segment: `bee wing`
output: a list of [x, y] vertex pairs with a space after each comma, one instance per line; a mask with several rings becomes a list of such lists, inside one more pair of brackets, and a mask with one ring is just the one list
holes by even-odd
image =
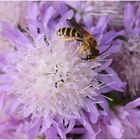
[[76, 29], [82, 36], [87, 32], [83, 27], [81, 24], [76, 23], [76, 20], [75, 22], [74, 18], [70, 19], [67, 20], [68, 25], [69, 25]]

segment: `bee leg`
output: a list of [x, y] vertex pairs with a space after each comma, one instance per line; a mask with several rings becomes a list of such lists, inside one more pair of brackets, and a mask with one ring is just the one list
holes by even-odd
[[75, 38], [64, 38], [65, 41], [69, 41], [76, 40]]
[[81, 45], [79, 52], [80, 55], [82, 55], [84, 51], [84, 49]]
[[79, 54], [82, 55], [86, 55], [87, 52], [86, 51], [84, 46], [81, 46], [80, 51], [79, 49]]
[[74, 40], [78, 41], [82, 41], [82, 39], [78, 38], [71, 38], [65, 37], [64, 40], [67, 41], [74, 41]]
[[89, 50], [87, 50], [87, 54], [90, 56], [91, 55], [91, 51]]

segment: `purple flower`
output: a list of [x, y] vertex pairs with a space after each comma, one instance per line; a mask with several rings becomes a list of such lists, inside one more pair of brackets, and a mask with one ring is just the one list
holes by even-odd
[[[73, 15], [73, 11], [69, 11], [63, 14], [56, 11], [54, 6], [48, 5], [47, 9], [44, 12], [44, 6], [39, 6], [35, 3], [32, 3], [29, 8], [28, 13], [24, 22], [27, 28], [25, 33], [21, 32], [20, 30], [5, 23], [3, 23], [3, 30], [0, 34], [11, 42], [14, 48], [5, 52], [1, 52], [0, 57], [0, 63], [1, 73], [0, 78], [1, 82], [0, 89], [0, 95], [3, 97], [13, 97], [8, 108], [7, 113], [13, 116], [17, 121], [20, 120], [23, 122], [22, 130], [31, 138], [41, 137], [54, 138], [66, 138], [66, 135], [70, 133], [76, 133], [80, 130], [73, 129], [77, 122], [84, 126], [80, 131], [87, 130], [91, 135], [95, 136], [97, 132], [92, 129], [92, 124], [96, 123], [100, 115], [100, 111], [97, 107], [97, 103], [102, 109], [104, 114], [108, 114], [108, 103], [102, 94], [113, 90], [122, 91], [125, 84], [121, 82], [116, 73], [109, 66], [113, 60], [105, 58], [105, 54], [99, 57], [94, 61], [85, 61], [80, 58], [78, 51], [80, 46], [79, 42], [73, 41], [64, 41], [64, 37], [57, 36], [56, 32], [59, 28], [67, 26], [66, 19], [70, 19]], [[98, 42], [98, 45], [101, 53], [113, 42], [113, 38], [117, 35], [115, 32], [106, 32], [107, 18], [102, 16], [96, 26], [90, 29], [91, 33], [93, 32]], [[117, 51], [120, 44], [114, 41], [113, 47], [107, 52], [109, 53]], [[5, 104], [2, 97], [0, 101]]]
[[120, 34], [124, 35], [127, 39], [127, 40], [119, 53], [115, 55], [114, 60], [113, 66], [116, 70], [120, 76], [122, 80], [126, 81], [128, 83], [127, 90], [128, 90], [127, 95], [128, 93], [131, 97], [138, 96], [139, 94], [140, 80], [140, 73], [139, 69], [140, 67], [139, 63], [140, 55], [140, 47], [139, 49], [140, 43], [140, 21], [140, 8], [139, 3], [137, 3], [134, 5], [133, 5], [129, 3], [126, 6], [124, 14], [124, 30], [122, 30], [121, 29]]
[[120, 106], [116, 107], [116, 114], [121, 122], [123, 127], [124, 131], [122, 138], [126, 139], [129, 138], [140, 138], [140, 123], [139, 125], [140, 119], [140, 111], [138, 107], [140, 106], [140, 98], [137, 98], [137, 99], [131, 102], [124, 106]]
[[113, 139], [114, 137], [114, 139], [118, 138], [122, 138], [123, 132], [124, 132], [123, 127], [120, 121], [117, 117], [115, 113], [111, 111], [110, 111], [108, 115], [104, 115], [100, 116], [99, 121], [98, 119], [97, 125], [96, 123], [93, 127], [93, 129], [97, 129], [98, 130], [97, 133], [98, 131], [96, 138], [104, 139], [105, 138]]
[[66, 4], [72, 8], [73, 8], [75, 12], [75, 16], [78, 22], [80, 21], [83, 22], [88, 28], [89, 26], [92, 27], [94, 23], [95, 24], [96, 24], [99, 18], [103, 16], [108, 16], [109, 18], [109, 25], [112, 27], [118, 28], [122, 27], [123, 22], [123, 15], [124, 7], [126, 3], [127, 2], [115, 1], [107, 1], [109, 2], [103, 1], [81, 1], [83, 2], [75, 1], [67, 1]]
[[[28, 3], [29, 2], [19, 2], [21, 1], [13, 2], [12, 3], [7, 1], [8, 2], [3, 1], [3, 3], [1, 0], [0, 5], [0, 18], [2, 22], [2, 20], [5, 21], [9, 22], [14, 25], [15, 25], [19, 23], [20, 22], [22, 22], [22, 17], [26, 16], [25, 15], [25, 7], [27, 7]], [[0, 28], [1, 30], [1, 25]], [[10, 11], [12, 12], [9, 12]]]
[[89, 138], [106, 139], [114, 139], [119, 138], [123, 139], [140, 138], [140, 123], [139, 125], [140, 119], [140, 111], [138, 107], [140, 106], [140, 98], [137, 99], [123, 106], [122, 105], [118, 105], [113, 107], [113, 110], [110, 110], [108, 114], [107, 115], [103, 113], [102, 114], [98, 119], [97, 123], [92, 125], [92, 129], [93, 128], [95, 132], [96, 130], [96, 135], [93, 137], [88, 131], [84, 132], [83, 137], [84, 138]]
[[24, 122], [22, 120], [18, 120], [11, 115], [8, 114], [7, 111], [10, 105], [12, 97], [9, 97], [1, 95], [0, 98], [1, 102], [0, 100], [0, 138], [8, 139], [11, 138], [15, 139], [23, 137], [21, 138], [28, 138], [27, 134], [23, 131], [23, 126]]
[[10, 120], [5, 120], [5, 121], [0, 123], [0, 138], [7, 139], [13, 138], [14, 139], [18, 139], [22, 138], [27, 139], [28, 137], [28, 136], [22, 129], [23, 124], [22, 121], [19, 121], [15, 119], [8, 119]]

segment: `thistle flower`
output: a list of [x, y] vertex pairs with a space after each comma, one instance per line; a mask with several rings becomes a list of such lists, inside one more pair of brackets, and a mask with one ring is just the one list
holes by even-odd
[[[140, 66], [139, 64], [140, 48], [139, 49], [140, 41], [139, 42], [140, 35], [139, 37], [140, 32], [139, 27], [140, 29], [139, 19], [139, 15], [140, 7], [137, 2], [137, 9], [136, 7], [135, 9], [136, 5], [135, 6], [129, 3], [126, 6], [124, 14], [124, 30], [119, 32], [124, 35], [128, 40], [125, 44], [120, 53], [116, 54], [114, 60], [113, 66], [119, 74], [122, 79], [123, 80], [127, 81], [128, 85], [127, 88], [128, 92], [131, 97], [134, 97], [139, 95], [140, 79], [139, 81], [140, 74], [139, 70]], [[120, 60], [121, 58], [121, 62]]]
[[[29, 134], [29, 138], [34, 138], [41, 135], [48, 137], [53, 135], [53, 138], [65, 138], [68, 133], [72, 131], [77, 120], [93, 135], [95, 133], [92, 128], [90, 123], [95, 124], [100, 114], [96, 105], [99, 104], [106, 114], [108, 113], [107, 103], [104, 97], [101, 93], [105, 93], [108, 91], [115, 90], [122, 91], [124, 86], [113, 70], [109, 66], [111, 63], [111, 59], [103, 60], [105, 59], [99, 57], [96, 61], [83, 61], [79, 56], [77, 50], [81, 45], [77, 42], [65, 42], [63, 37], [58, 37], [56, 34], [57, 29], [62, 26], [66, 26], [66, 19], [73, 17], [73, 12], [69, 11], [63, 15], [63, 16], [56, 25], [56, 15], [59, 15], [52, 6], [49, 6], [45, 12], [41, 15], [40, 11], [36, 3], [32, 3], [28, 14], [25, 21], [28, 28], [25, 34], [16, 28], [10, 27], [8, 24], [4, 23], [1, 35], [9, 40], [15, 48], [0, 54], [0, 61], [1, 73], [0, 77], [1, 83], [0, 90], [1, 96], [8, 97], [13, 97], [11, 103], [8, 109], [8, 114], [15, 116], [17, 120], [21, 120], [25, 123], [22, 128], [25, 132]], [[97, 24], [95, 30], [99, 37], [100, 33], [103, 37], [101, 42], [98, 42], [101, 52], [105, 49], [102, 47], [108, 47], [108, 42], [103, 44], [107, 38], [103, 34], [104, 28], [100, 28], [101, 24]], [[113, 40], [109, 38], [109, 42]], [[4, 102], [2, 98], [0, 102]], [[105, 18], [103, 17], [104, 21], [106, 22]]]

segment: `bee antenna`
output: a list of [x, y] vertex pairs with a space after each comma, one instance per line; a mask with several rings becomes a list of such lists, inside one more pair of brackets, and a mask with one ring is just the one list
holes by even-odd
[[101, 53], [98, 55], [100, 56], [110, 49], [112, 46], [112, 42], [107, 49], [106, 49]]
[[[127, 42], [128, 40], [129, 39], [121, 35], [116, 36], [113, 40], [117, 40], [117, 39]], [[98, 55], [100, 56], [110, 49], [112, 45], [112, 42], [109, 47], [100, 54]]]

